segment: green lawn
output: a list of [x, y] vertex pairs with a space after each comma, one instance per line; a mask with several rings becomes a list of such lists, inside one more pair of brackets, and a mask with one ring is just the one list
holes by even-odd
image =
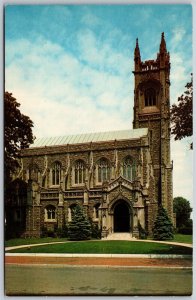
[[36, 244], [43, 243], [56, 242], [68, 240], [65, 238], [57, 238], [47, 237], [45, 238], [20, 238], [12, 239], [5, 241], [5, 247], [17, 246], [22, 245]]
[[145, 242], [129, 241], [84, 241], [80, 242], [69, 242], [62, 244], [58, 244], [38, 246], [13, 250], [8, 252], [23, 253], [85, 253], [116, 254], [192, 254], [192, 249], [186, 247], [163, 244]]
[[[22, 245], [44, 243], [53, 242], [64, 241], [68, 239], [64, 238], [54, 238], [48, 237], [46, 238], [28, 238], [24, 239], [20, 238], [12, 239], [5, 241], [5, 247], [8, 247]], [[192, 243], [192, 235], [190, 235], [176, 234], [174, 240], [172, 240], [172, 241], [184, 243]]]
[[183, 243], [188, 243], [192, 244], [193, 240], [193, 236], [191, 235], [176, 234], [175, 233], [174, 240], [171, 241], [173, 241]]

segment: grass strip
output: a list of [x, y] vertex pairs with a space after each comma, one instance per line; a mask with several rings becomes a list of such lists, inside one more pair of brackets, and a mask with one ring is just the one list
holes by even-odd
[[[12, 239], [5, 241], [5, 247], [17, 246], [22, 245], [36, 244], [52, 242], [64, 241], [68, 239], [64, 238], [59, 238], [47, 237], [45, 238], [18, 238]], [[192, 235], [175, 234], [174, 239], [171, 241], [183, 243], [188, 243], [192, 244]]]
[[192, 254], [192, 249], [186, 247], [166, 244], [152, 243], [147, 242], [127, 241], [84, 241], [80, 242], [69, 242], [62, 244], [57, 244], [29, 247], [18, 249], [7, 251], [13, 253], [82, 253], [91, 254], [89, 253], [98, 254]]
[[179, 234], [175, 234], [174, 237], [175, 238], [171, 241], [183, 243], [187, 243], [192, 244], [193, 240], [193, 236], [191, 235]]
[[47, 237], [45, 238], [18, 238], [12, 239], [5, 241], [5, 247], [9, 247], [22, 245], [37, 244], [44, 243], [64, 241], [68, 239], [64, 238], [57, 238]]

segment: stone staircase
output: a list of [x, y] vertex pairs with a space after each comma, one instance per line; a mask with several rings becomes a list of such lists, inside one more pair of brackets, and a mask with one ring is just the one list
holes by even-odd
[[136, 240], [136, 238], [131, 236], [133, 235], [132, 234], [127, 232], [114, 232], [116, 233], [112, 233], [107, 236], [107, 237], [101, 239], [104, 240]]

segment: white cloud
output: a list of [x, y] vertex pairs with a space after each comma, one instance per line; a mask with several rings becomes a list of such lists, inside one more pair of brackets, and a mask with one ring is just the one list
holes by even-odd
[[[110, 73], [110, 74], [115, 73], [120, 74], [126, 76], [131, 69], [130, 56], [128, 56], [126, 52], [122, 53], [122, 48], [120, 53], [116, 48], [112, 46], [112, 41], [116, 43], [114, 37], [117, 33], [116, 30], [110, 32], [110, 34], [107, 40], [103, 41], [101, 37], [100, 38], [95, 35], [92, 30], [87, 30], [82, 30], [78, 32], [77, 37], [80, 50], [80, 56], [81, 60], [83, 60], [92, 67], [100, 71], [106, 71]], [[123, 34], [121, 32], [121, 43], [123, 38]], [[127, 39], [126, 35], [124, 38]], [[120, 36], [120, 31], [118, 33]]]
[[83, 14], [82, 18], [81, 19], [81, 23], [82, 23], [88, 26], [92, 27], [97, 26], [101, 24], [102, 24], [103, 21], [89, 11], [87, 9], [87, 12]]
[[[171, 47], [170, 51], [171, 65], [171, 103], [177, 102], [178, 97], [183, 93], [184, 93], [186, 83], [190, 81], [190, 74], [192, 71], [192, 65], [191, 46], [192, 44], [191, 35], [187, 33], [184, 27], [176, 27], [172, 30]], [[184, 50], [187, 45], [188, 51], [188, 52]]]
[[193, 170], [192, 166], [193, 162], [193, 152], [190, 148], [190, 140], [191, 139], [187, 138], [186, 139], [179, 141], [172, 141], [171, 145], [171, 149], [172, 159], [174, 161], [173, 168], [173, 188], [174, 186], [173, 195], [174, 197], [181, 196], [182, 196], [190, 201], [192, 207], [193, 205]]
[[[21, 104], [21, 110], [32, 118], [35, 124], [34, 132], [37, 137], [42, 136], [62, 135], [69, 133], [76, 133], [92, 131], [119, 129], [129, 127], [129, 115], [126, 110], [122, 107], [127, 101], [130, 92], [129, 87], [129, 83], [126, 78], [126, 71], [124, 77], [117, 74], [113, 74], [105, 70], [99, 70], [90, 66], [72, 55], [65, 52], [63, 48], [46, 40], [41, 39], [36, 43], [31, 43], [24, 40], [8, 43], [6, 52], [7, 60], [7, 64], [5, 78], [7, 91], [11, 91]], [[107, 59], [102, 51], [99, 57], [99, 64], [103, 66]], [[89, 51], [93, 53], [95, 41], [91, 40], [86, 46]], [[116, 53], [110, 51], [111, 62], [115, 62]], [[23, 47], [23, 56], [17, 57], [16, 53], [19, 53]], [[126, 66], [127, 57], [120, 56], [124, 59], [124, 66]], [[118, 113], [119, 111], [124, 109], [124, 115]], [[114, 68], [118, 68], [117, 62]], [[105, 45], [105, 49], [109, 46]]]
[[182, 93], [184, 93], [186, 83], [190, 80], [190, 76], [189, 71], [187, 71], [186, 65], [184, 62], [183, 55], [177, 52], [172, 52], [171, 55], [171, 66], [172, 70], [170, 78], [171, 78], [171, 103], [177, 102], [178, 97], [181, 96]]
[[174, 28], [173, 31], [173, 43], [177, 43], [182, 41], [186, 33], [185, 29], [182, 27], [176, 27], [178, 28]]

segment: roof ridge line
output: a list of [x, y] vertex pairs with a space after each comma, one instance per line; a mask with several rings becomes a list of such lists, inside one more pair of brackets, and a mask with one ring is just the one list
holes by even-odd
[[50, 136], [45, 136], [36, 138], [36, 140], [41, 139], [47, 139], [60, 138], [71, 136], [87, 135], [94, 134], [99, 134], [119, 132], [126, 131], [134, 131], [146, 129], [148, 128], [131, 128], [129, 129], [114, 130], [108, 131], [100, 131], [94, 132], [78, 133], [70, 134]]
[[70, 144], [77, 144], [95, 142], [109, 141], [116, 140], [123, 140], [130, 139], [139, 138], [142, 136], [147, 134], [148, 128], [139, 128], [137, 129], [131, 129], [119, 130], [111, 131], [99, 132], [69, 135], [60, 136], [56, 136], [40, 138], [35, 139], [34, 143], [30, 146], [30, 148], [41, 147], [50, 146], [54, 146]]

